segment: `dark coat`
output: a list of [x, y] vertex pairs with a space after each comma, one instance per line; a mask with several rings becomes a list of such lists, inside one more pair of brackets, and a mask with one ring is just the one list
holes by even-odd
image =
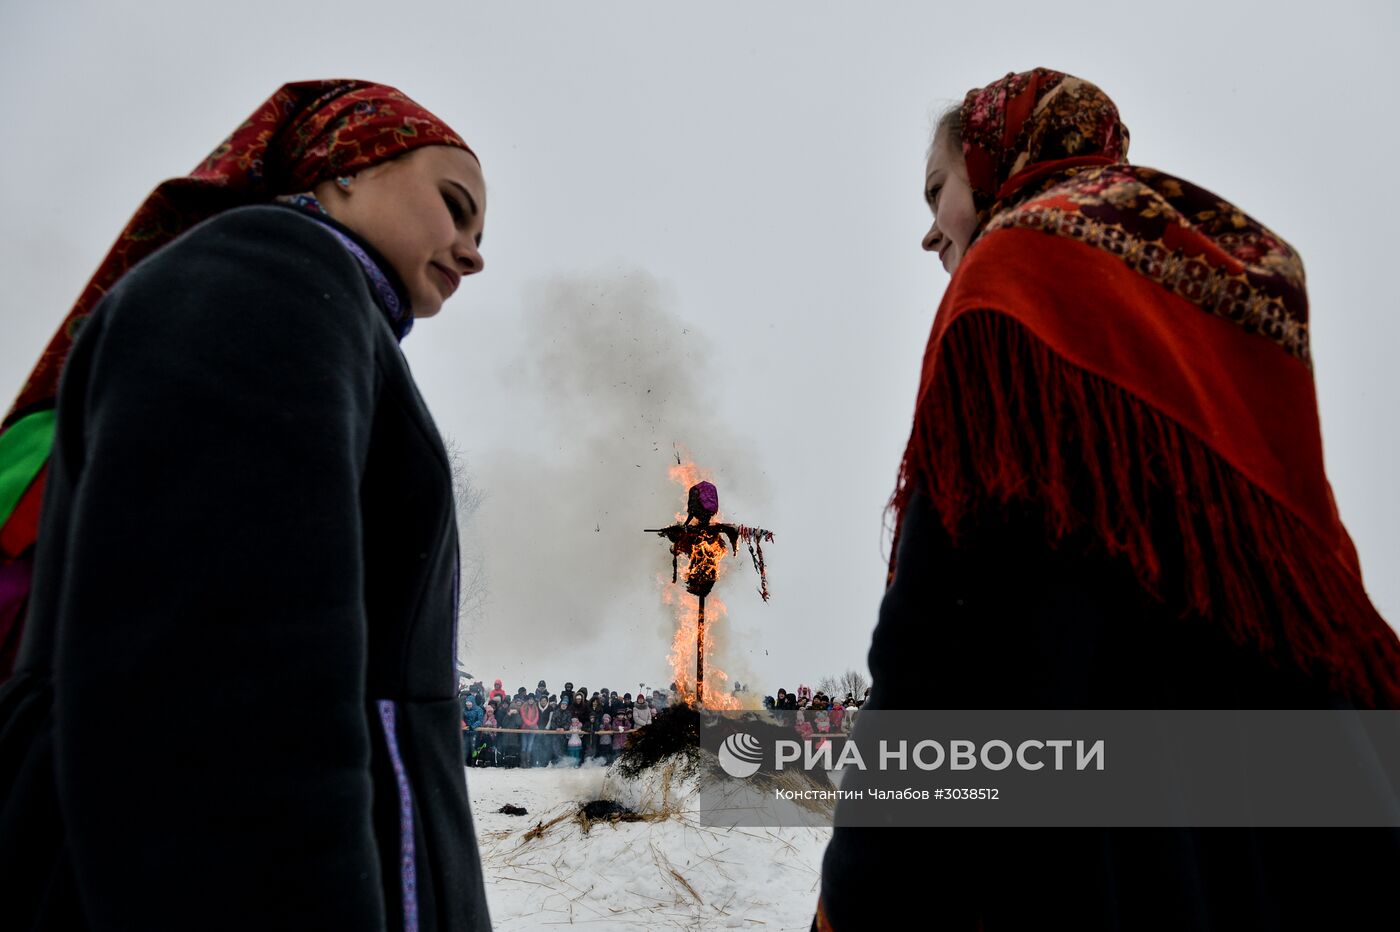
[[[1092, 552], [1082, 539], [1052, 551], [1034, 514], [987, 519], [954, 548], [924, 497], [916, 495], [909, 506], [899, 546], [895, 581], [884, 597], [868, 658], [874, 684], [864, 709], [1191, 708], [1332, 708], [1346, 705], [1295, 669], [1278, 670], [1199, 617], [1182, 619], [1144, 592], [1126, 566]], [[873, 928], [917, 927], [972, 931], [980, 911], [986, 932], [1050, 927], [1069, 922], [1078, 930], [1390, 929], [1394, 924], [1393, 881], [1400, 876], [1400, 830], [1268, 828], [836, 828], [823, 860], [822, 897], [837, 932]]]
[[[518, 759], [520, 751], [522, 735], [515, 731], [507, 731], [499, 734], [499, 741], [503, 756]], [[498, 717], [498, 727], [505, 729], [520, 729], [524, 727], [521, 716], [518, 710], [508, 706], [503, 718]]]
[[63, 374], [28, 624], [15, 676], [0, 693], [0, 921], [3, 928], [400, 930], [413, 909], [419, 930], [486, 930], [490, 924], [462, 761], [455, 650], [457, 543], [450, 472], [443, 445], [362, 267], [323, 224], [288, 206], [232, 209], [194, 228], [127, 273], [84, 325]]

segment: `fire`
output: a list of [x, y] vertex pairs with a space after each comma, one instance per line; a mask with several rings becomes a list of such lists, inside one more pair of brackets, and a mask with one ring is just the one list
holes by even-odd
[[[663, 590], [665, 602], [675, 608], [677, 623], [671, 650], [667, 658], [684, 702], [692, 705], [696, 703], [695, 684], [697, 630], [699, 613], [698, 598], [668, 586]], [[712, 709], [739, 709], [741, 705], [735, 696], [725, 688], [729, 676], [709, 662], [714, 647], [713, 638], [714, 624], [727, 616], [727, 610], [722, 600], [711, 596], [706, 599], [706, 625], [703, 649], [706, 657], [704, 707]]]
[[[687, 492], [694, 485], [701, 481], [712, 481], [713, 477], [710, 471], [702, 469], [692, 461], [669, 466], [668, 475], [671, 481], [678, 483]], [[684, 522], [687, 516], [683, 510], [676, 513], [676, 522]], [[683, 503], [685, 499], [684, 493], [682, 499]], [[716, 520], [720, 517], [716, 515]]]
[[[689, 704], [699, 703], [710, 709], [739, 709], [741, 705], [737, 698], [724, 687], [729, 678], [725, 672], [711, 663], [714, 625], [726, 618], [727, 610], [723, 602], [712, 594], [705, 599], [705, 627], [703, 645], [705, 679], [704, 696], [696, 696], [696, 647], [699, 623], [699, 599], [690, 591], [678, 593], [665, 576], [661, 578], [664, 602], [675, 609], [677, 625], [668, 662], [684, 700]], [[689, 589], [707, 592], [725, 571], [729, 547], [721, 537], [696, 544], [681, 572]], [[681, 487], [683, 503], [689, 489], [698, 482], [711, 479], [710, 471], [701, 469], [692, 460], [669, 467], [669, 478]], [[687, 515], [683, 510], [676, 515], [677, 522], [685, 522]], [[713, 520], [723, 520], [717, 513]]]

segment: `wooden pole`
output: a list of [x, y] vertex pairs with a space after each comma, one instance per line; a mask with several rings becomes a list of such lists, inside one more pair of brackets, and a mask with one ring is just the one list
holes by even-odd
[[700, 595], [699, 600], [699, 607], [697, 633], [697, 708], [703, 707], [703, 687], [704, 677], [703, 648], [705, 617], [705, 595]]

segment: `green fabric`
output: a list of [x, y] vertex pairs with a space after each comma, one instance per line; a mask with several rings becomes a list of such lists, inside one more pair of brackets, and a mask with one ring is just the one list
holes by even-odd
[[16, 422], [0, 436], [0, 526], [7, 521], [24, 493], [49, 457], [53, 441], [55, 414], [54, 408], [30, 414]]

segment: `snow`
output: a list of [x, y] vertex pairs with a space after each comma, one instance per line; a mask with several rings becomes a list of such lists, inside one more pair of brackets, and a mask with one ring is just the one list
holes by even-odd
[[[696, 778], [677, 774], [672, 767], [655, 768], [633, 781], [594, 761], [578, 768], [569, 765], [522, 769], [472, 768], [466, 772], [476, 822], [493, 925], [497, 930], [555, 929], [573, 924], [590, 930], [809, 930], [818, 897], [821, 858], [832, 833], [829, 827], [712, 827], [700, 824]], [[593, 823], [588, 831], [576, 815], [581, 804], [597, 799], [611, 799], [647, 816], [646, 821]], [[497, 812], [506, 803], [525, 807], [529, 815], [511, 816]]]

